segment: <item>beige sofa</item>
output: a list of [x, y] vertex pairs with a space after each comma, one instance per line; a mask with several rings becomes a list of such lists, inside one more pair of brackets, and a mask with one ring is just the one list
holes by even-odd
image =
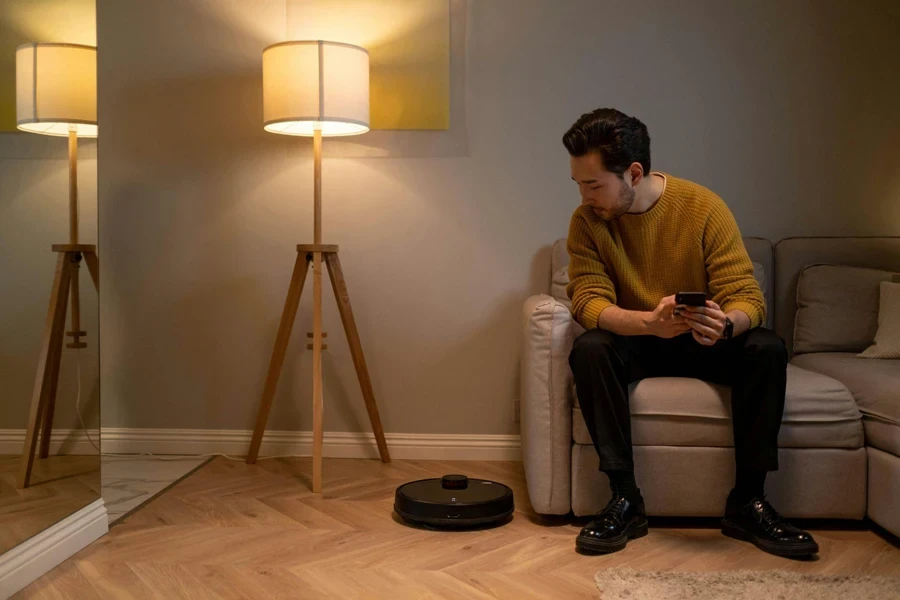
[[[789, 368], [784, 419], [779, 439], [780, 470], [768, 476], [767, 491], [775, 506], [788, 517], [843, 518], [860, 519], [866, 516], [900, 536], [900, 360], [856, 358], [855, 353], [819, 352], [793, 355]], [[565, 292], [567, 256], [564, 239], [554, 243], [551, 262], [551, 294], [530, 297], [524, 307], [524, 339], [521, 370], [521, 430], [523, 458], [530, 501], [538, 513], [587, 515], [597, 513], [609, 499], [608, 481], [598, 469], [598, 460], [579, 409], [568, 358], [574, 339], [584, 330], [573, 320]], [[634, 452], [638, 480], [649, 514], [657, 516], [721, 516], [734, 475], [729, 388], [689, 378], [651, 378], [632, 384], [630, 391]], [[760, 237], [743, 239], [769, 307], [767, 326], [775, 329], [792, 349], [798, 277], [806, 266], [818, 263], [851, 265], [900, 272], [900, 238], [794, 238], [781, 241], [776, 247]]]

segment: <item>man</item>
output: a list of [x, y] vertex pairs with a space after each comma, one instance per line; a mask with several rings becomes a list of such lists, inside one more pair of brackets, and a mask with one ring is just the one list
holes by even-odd
[[[736, 482], [726, 501], [722, 533], [752, 542], [761, 549], [781, 556], [805, 556], [819, 552], [813, 537], [785, 522], [764, 497], [765, 474], [778, 468], [777, 441], [785, 400], [787, 353], [783, 340], [765, 327], [766, 305], [733, 215], [720, 197], [700, 185], [650, 170], [650, 139], [645, 124], [614, 109], [599, 109], [582, 116], [564, 135], [563, 142], [570, 155], [571, 174], [583, 201], [572, 217], [567, 246], [570, 257], [568, 294], [575, 319], [588, 331], [576, 340], [569, 359], [583, 415], [600, 460], [600, 468], [609, 478], [613, 496], [606, 508], [580, 532], [575, 545], [582, 550], [604, 553], [623, 549], [628, 540], [646, 535], [648, 527], [643, 500], [634, 475], [628, 385], [642, 378], [661, 376], [693, 377], [730, 386], [736, 466]], [[675, 293], [705, 292], [706, 306], [676, 306]]]

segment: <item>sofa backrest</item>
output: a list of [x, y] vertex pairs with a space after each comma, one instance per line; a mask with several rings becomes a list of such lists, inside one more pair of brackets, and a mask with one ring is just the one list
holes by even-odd
[[793, 337], [797, 305], [796, 298], [798, 278], [802, 270], [807, 266], [815, 264], [831, 264], [872, 268], [900, 273], [900, 237], [798, 237], [783, 239], [775, 245], [774, 255], [775, 269], [775, 330], [786, 342], [789, 349], [793, 353]]
[[[751, 237], [744, 237], [743, 241], [751, 261], [756, 262], [762, 265], [766, 282], [765, 289], [766, 302], [768, 310], [767, 327], [773, 327], [775, 321], [773, 312], [775, 294], [774, 289], [775, 274], [773, 270], [774, 266], [773, 249], [772, 243], [763, 238]], [[558, 277], [554, 278], [560, 270], [568, 265], [569, 259], [566, 247], [566, 238], [557, 240], [554, 244], [551, 255], [551, 292], [554, 297], [568, 304], [568, 299], [559, 296], [562, 292], [562, 285], [568, 278]], [[758, 273], [756, 279], [760, 279]]]
[[551, 273], [556, 273], [560, 268], [568, 266], [569, 258], [566, 247], [567, 247], [567, 238], [561, 238], [556, 241], [553, 246], [551, 258]]

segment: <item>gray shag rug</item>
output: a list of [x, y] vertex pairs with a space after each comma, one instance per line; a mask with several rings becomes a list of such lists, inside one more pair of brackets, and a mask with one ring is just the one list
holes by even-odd
[[595, 581], [601, 593], [602, 600], [799, 600], [805, 598], [820, 600], [900, 600], [900, 578], [873, 576], [812, 575], [781, 571], [671, 572], [650, 572], [627, 569], [611, 569], [598, 572], [595, 576]]

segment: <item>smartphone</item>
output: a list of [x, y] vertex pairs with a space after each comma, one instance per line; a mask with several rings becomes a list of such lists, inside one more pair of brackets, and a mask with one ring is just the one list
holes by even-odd
[[703, 292], [680, 292], [675, 295], [676, 305], [695, 306], [702, 307], [706, 306], [706, 294]]

